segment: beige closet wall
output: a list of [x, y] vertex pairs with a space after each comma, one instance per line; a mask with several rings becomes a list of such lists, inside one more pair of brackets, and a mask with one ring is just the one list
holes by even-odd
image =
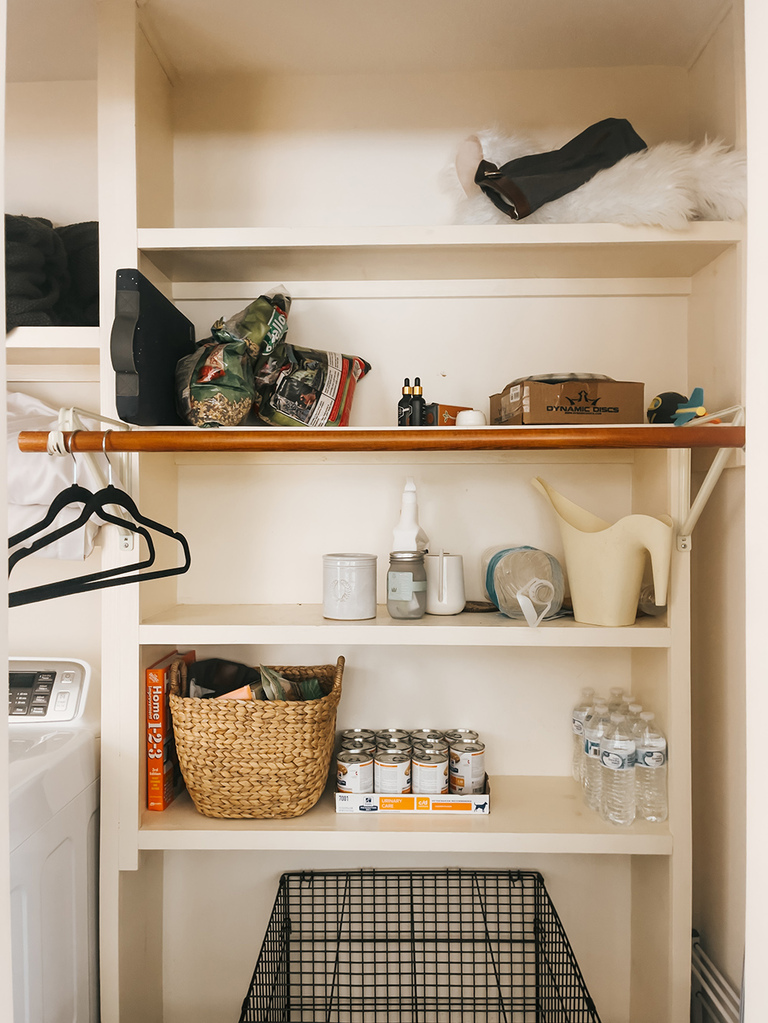
[[[732, 455], [732, 466], [726, 469], [694, 532], [692, 558], [692, 767], [693, 791], [693, 925], [701, 934], [703, 947], [736, 987], [740, 987], [744, 944], [746, 829], [746, 776], [744, 726], [746, 718], [744, 600], [745, 551], [744, 530], [744, 469]], [[744, 144], [743, 61], [743, 18], [738, 1], [691, 68], [691, 138], [720, 137], [730, 144]], [[720, 351], [734, 351], [734, 364], [718, 363], [700, 343], [696, 320], [691, 323], [690, 385], [703, 384], [706, 403], [708, 382], [717, 380], [719, 394], [732, 394], [734, 402], [743, 390], [738, 365], [739, 336], [720, 346]], [[716, 318], [723, 310], [707, 307], [705, 315]], [[705, 469], [709, 458], [694, 461], [694, 469]], [[703, 479], [701, 471], [694, 474], [694, 487]], [[744, 298], [738, 293], [732, 299], [741, 306]], [[744, 320], [740, 307], [734, 322]], [[733, 75], [722, 71], [734, 66]]]

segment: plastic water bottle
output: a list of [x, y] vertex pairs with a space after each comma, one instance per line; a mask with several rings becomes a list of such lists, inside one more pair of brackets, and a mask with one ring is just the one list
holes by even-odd
[[602, 774], [600, 808], [601, 817], [606, 821], [619, 825], [631, 824], [636, 815], [635, 776], [635, 742], [631, 735], [626, 718], [620, 714], [613, 714], [600, 742], [600, 761]]
[[573, 739], [572, 762], [572, 775], [574, 780], [581, 781], [584, 756], [584, 724], [587, 713], [592, 707], [594, 695], [594, 688], [586, 687], [581, 690], [581, 698], [572, 711], [572, 729]]
[[640, 715], [643, 711], [642, 705], [636, 702], [632, 702], [627, 707], [625, 711], [619, 711], [625, 714], [631, 733], [636, 742], [637, 740], [635, 733], [641, 721]]
[[643, 712], [640, 717], [640, 723], [636, 735], [636, 756], [635, 783], [637, 814], [648, 821], [664, 821], [668, 815], [667, 780], [667, 744], [665, 736], [655, 722], [655, 715], [650, 712]]
[[624, 691], [623, 687], [611, 687], [609, 691], [608, 706], [610, 713], [619, 713], [624, 697]]
[[630, 704], [635, 704], [638, 702], [634, 694], [625, 692], [622, 697], [620, 705], [615, 712], [623, 714], [625, 717], [629, 717], [629, 708]]
[[588, 807], [599, 811], [601, 794], [602, 772], [600, 761], [600, 743], [606, 727], [610, 722], [610, 714], [606, 703], [596, 703], [585, 719], [584, 746], [584, 762], [582, 780], [585, 802]]

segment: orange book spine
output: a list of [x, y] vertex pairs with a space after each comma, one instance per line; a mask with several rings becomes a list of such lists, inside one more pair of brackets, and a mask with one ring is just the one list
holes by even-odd
[[170, 755], [170, 746], [172, 738], [169, 732], [171, 726], [166, 687], [166, 669], [162, 667], [154, 667], [146, 670], [146, 704], [147, 804], [149, 810], [164, 810], [174, 798], [174, 770]]

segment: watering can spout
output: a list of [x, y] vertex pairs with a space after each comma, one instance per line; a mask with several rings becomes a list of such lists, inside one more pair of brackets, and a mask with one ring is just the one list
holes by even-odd
[[629, 515], [612, 524], [590, 513], [556, 491], [539, 476], [532, 480], [533, 486], [547, 499], [557, 519], [562, 539], [575, 619], [586, 624], [617, 626], [629, 625], [634, 622], [647, 559], [650, 555], [656, 604], [666, 604], [672, 545], [672, 520], [666, 516], [658, 518], [637, 514]]

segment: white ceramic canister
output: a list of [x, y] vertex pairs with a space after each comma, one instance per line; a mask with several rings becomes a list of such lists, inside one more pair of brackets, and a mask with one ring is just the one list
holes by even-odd
[[353, 620], [376, 618], [376, 568], [377, 556], [373, 554], [357, 553], [334, 553], [323, 555], [323, 617], [338, 620]]

